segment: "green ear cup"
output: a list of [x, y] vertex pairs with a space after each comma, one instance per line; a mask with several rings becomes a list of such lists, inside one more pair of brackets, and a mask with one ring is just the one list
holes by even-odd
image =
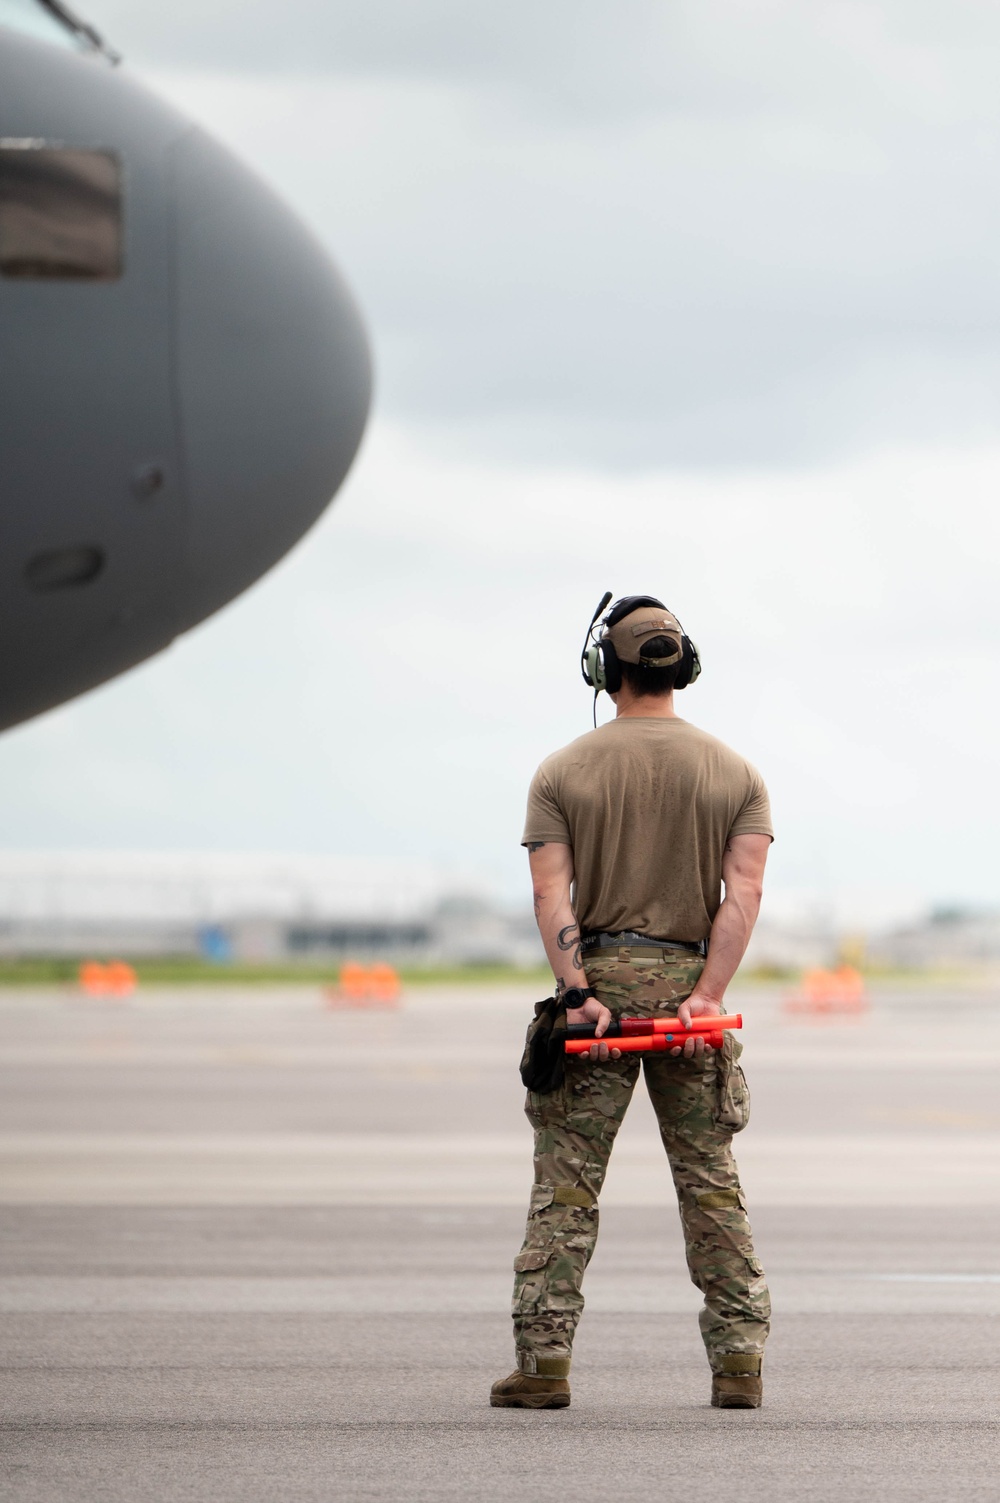
[[584, 672], [586, 681], [597, 691], [602, 691], [606, 689], [606, 679], [604, 668], [602, 650], [598, 644], [591, 642], [586, 648], [584, 654]]

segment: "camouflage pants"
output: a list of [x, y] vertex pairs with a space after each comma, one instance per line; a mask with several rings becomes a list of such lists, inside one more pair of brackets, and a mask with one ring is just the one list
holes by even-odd
[[[746, 1126], [750, 1100], [738, 1059], [743, 1047], [728, 1034], [725, 1050], [689, 1060], [662, 1054], [641, 1059], [677, 1193], [691, 1279], [705, 1297], [699, 1323], [714, 1372], [755, 1371], [769, 1328], [770, 1302], [762, 1267], [755, 1256], [743, 1193], [731, 1149], [731, 1135]], [[525, 1110], [535, 1132], [535, 1171], [524, 1243], [516, 1260], [512, 1309], [519, 1370], [527, 1374], [568, 1375], [573, 1337], [584, 1305], [581, 1286], [598, 1235], [598, 1199], [614, 1141], [638, 1078], [640, 1059], [627, 1056], [602, 1063], [567, 1058], [565, 1086], [546, 1095], [529, 1092]], [[701, 974], [702, 960], [631, 957], [621, 949], [608, 958], [585, 959], [589, 983], [615, 1016], [673, 1015]]]

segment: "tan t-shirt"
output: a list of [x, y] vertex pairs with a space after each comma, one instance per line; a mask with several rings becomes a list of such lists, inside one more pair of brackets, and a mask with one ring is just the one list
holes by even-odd
[[627, 717], [611, 721], [548, 757], [539, 767], [530, 788], [523, 844], [550, 841], [572, 846], [575, 870], [574, 907], [582, 932], [629, 930], [659, 938], [696, 942], [706, 938], [721, 901], [721, 868], [725, 844], [732, 834], [757, 833], [773, 836], [767, 791], [757, 770], [716, 738], [681, 719]]

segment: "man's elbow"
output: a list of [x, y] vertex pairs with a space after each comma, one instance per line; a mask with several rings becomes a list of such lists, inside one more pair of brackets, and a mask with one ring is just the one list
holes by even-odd
[[727, 886], [726, 897], [730, 902], [753, 922], [759, 911], [763, 894], [763, 881], [749, 880], [744, 880]]
[[568, 900], [568, 892], [564, 885], [541, 881], [536, 881], [533, 885], [533, 898], [536, 914], [544, 909], [551, 910], [564, 900]]

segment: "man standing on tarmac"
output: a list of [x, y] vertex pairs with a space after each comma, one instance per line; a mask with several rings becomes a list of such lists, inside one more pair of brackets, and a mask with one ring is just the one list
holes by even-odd
[[[528, 847], [538, 926], [570, 1024], [595, 1023], [598, 1039], [619, 1016], [675, 1016], [686, 1028], [693, 1017], [722, 1014], [724, 994], [743, 956], [758, 913], [764, 867], [772, 836], [767, 792], [758, 772], [734, 751], [676, 715], [672, 696], [701, 672], [697, 651], [675, 617], [653, 596], [631, 596], [617, 602], [588, 637], [582, 664], [586, 682], [615, 700], [617, 717], [543, 761], [531, 785], [523, 844]], [[564, 1085], [546, 1094], [529, 1092], [525, 1109], [535, 1133], [534, 1176], [525, 1239], [515, 1263], [513, 1314], [518, 1370], [493, 1385], [490, 1404], [499, 1407], [568, 1407], [571, 1345], [583, 1306], [581, 1283], [597, 1239], [599, 1196], [614, 1140], [639, 1074], [639, 1058], [596, 1041], [588, 1055], [566, 1057]], [[646, 1082], [674, 1179], [692, 1280], [705, 1297], [700, 1323], [712, 1373], [713, 1406], [757, 1408], [762, 1402], [761, 1362], [771, 1304], [761, 1265], [756, 1257], [730, 1138], [747, 1124], [749, 1099], [736, 1041], [728, 1031], [721, 1052], [691, 1038], [678, 1050], [643, 1057]]]

